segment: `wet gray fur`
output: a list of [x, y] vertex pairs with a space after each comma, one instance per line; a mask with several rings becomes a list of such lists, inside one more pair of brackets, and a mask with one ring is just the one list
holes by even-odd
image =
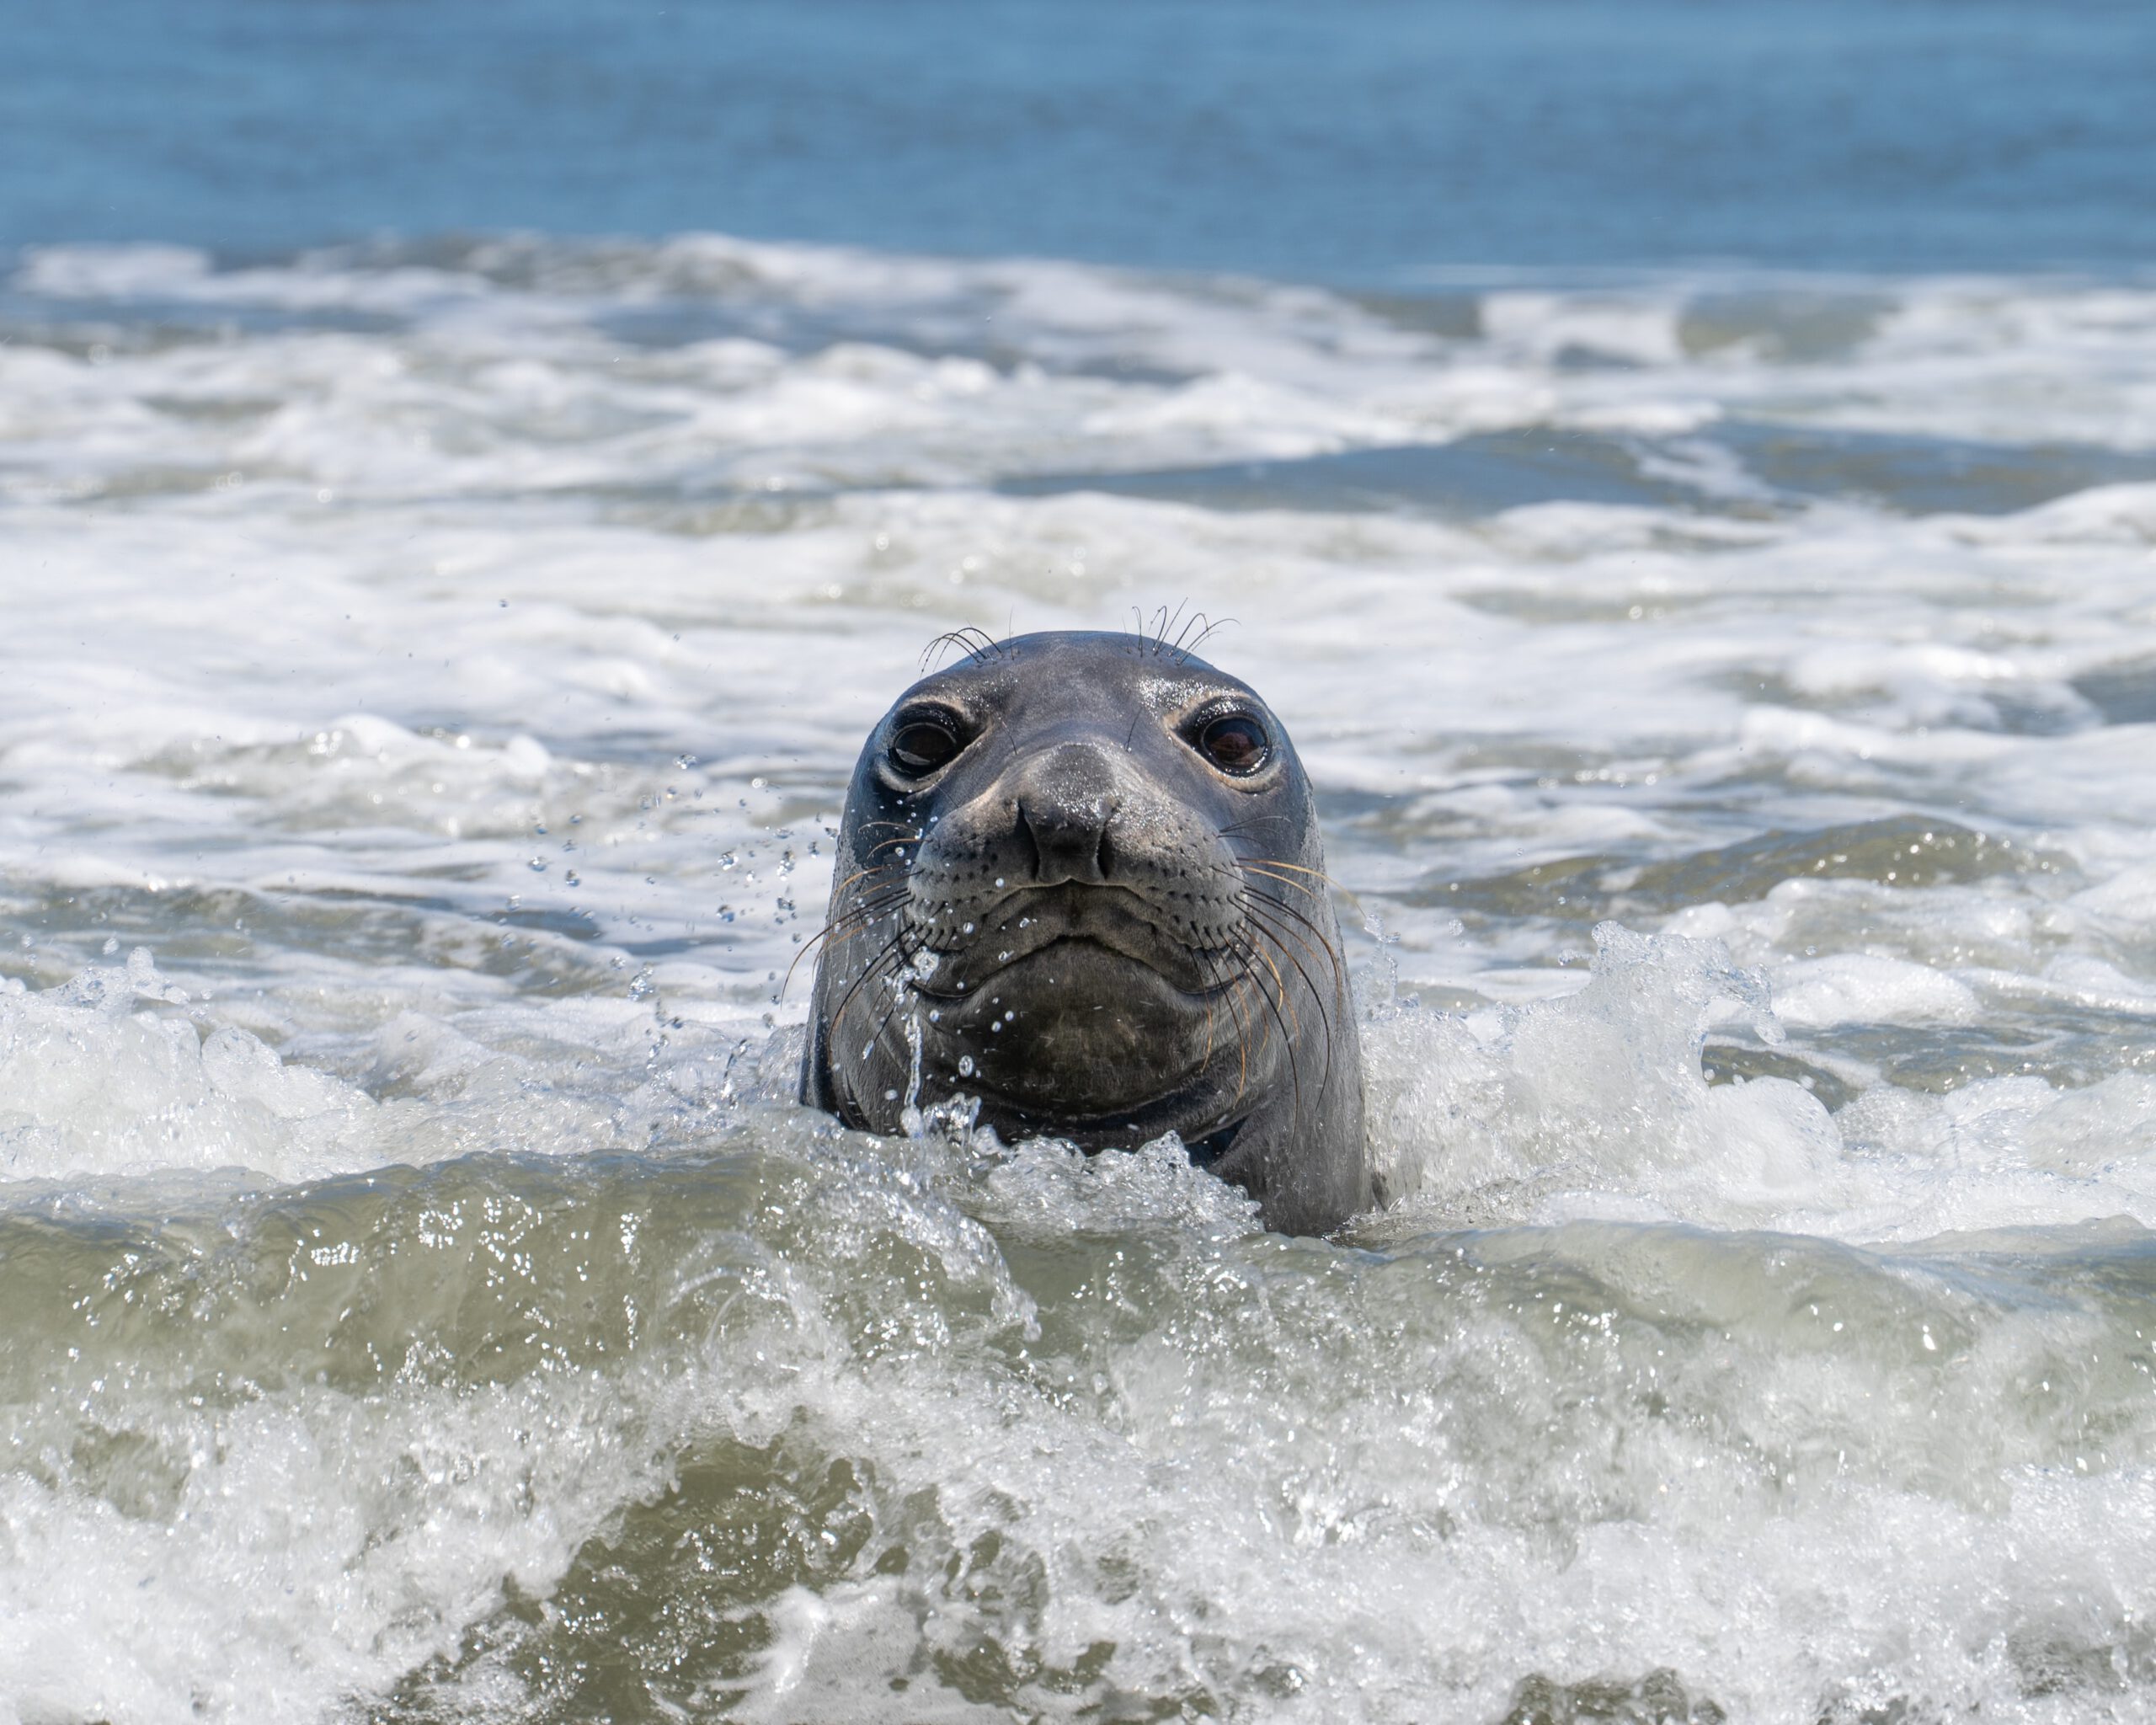
[[[866, 741], [848, 793], [814, 998], [801, 1097], [864, 1130], [897, 1131], [910, 1097], [925, 1108], [958, 1093], [979, 1098], [981, 1119], [1009, 1141], [1046, 1134], [1094, 1151], [1133, 1146], [1173, 1129], [1198, 1162], [1256, 1197], [1270, 1228], [1328, 1231], [1374, 1201], [1356, 1027], [1310, 787], [1283, 727], [1249, 686], [1153, 635], [1055, 632], [961, 645], [966, 658], [909, 688]], [[1255, 721], [1269, 748], [1257, 770], [1227, 772], [1203, 752], [1203, 736], [1224, 718]], [[956, 752], [926, 772], [897, 743]]]

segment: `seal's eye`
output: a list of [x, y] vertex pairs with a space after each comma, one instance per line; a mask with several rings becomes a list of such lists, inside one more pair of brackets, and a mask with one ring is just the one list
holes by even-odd
[[904, 715], [893, 732], [886, 753], [890, 765], [901, 775], [910, 777], [922, 777], [951, 761], [961, 750], [963, 743], [955, 721], [950, 716], [937, 711], [918, 711]]
[[1271, 757], [1271, 743], [1263, 725], [1248, 714], [1230, 713], [1213, 719], [1198, 734], [1197, 747], [1220, 771], [1235, 776], [1247, 776], [1259, 771]]

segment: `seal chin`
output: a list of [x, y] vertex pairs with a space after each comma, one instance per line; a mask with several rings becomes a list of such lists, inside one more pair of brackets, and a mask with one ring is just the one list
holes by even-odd
[[[1084, 1117], [1128, 1112], [1133, 1097], [1157, 1096], [1185, 1086], [1211, 1059], [1235, 1047], [1235, 1021], [1217, 990], [1192, 992], [1150, 962], [1086, 935], [1051, 938], [987, 972], [960, 993], [936, 992], [925, 1054], [939, 1077], [953, 1088], [986, 1092], [1042, 1114]], [[1206, 1029], [1217, 1020], [1217, 1038]]]

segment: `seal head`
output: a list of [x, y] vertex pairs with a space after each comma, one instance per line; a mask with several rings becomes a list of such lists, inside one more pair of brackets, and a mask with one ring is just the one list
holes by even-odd
[[1175, 1130], [1193, 1157], [1256, 1196], [1270, 1227], [1328, 1231], [1374, 1201], [1354, 1024], [1309, 785], [1283, 727], [1250, 686], [1168, 644], [1142, 635], [1054, 632], [988, 644], [906, 691], [867, 740], [849, 789], [814, 999], [802, 1098], [867, 1130], [899, 1130], [905, 1110], [962, 1094], [979, 1099], [981, 1120], [1007, 1139], [1052, 1135], [1091, 1151], [1129, 1146]]

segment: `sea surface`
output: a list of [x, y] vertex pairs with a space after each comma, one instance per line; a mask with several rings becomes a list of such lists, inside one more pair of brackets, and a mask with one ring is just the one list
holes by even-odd
[[[1209, 1719], [1262, 1725], [2063, 1725], [2156, 1721], [2156, 22], [2135, 3], [1251, 1], [414, 4], [403, 0], [0, 5], [0, 1725], [841, 1725]], [[974, 1134], [947, 1108], [909, 1139], [852, 1135], [792, 1103], [838, 805], [863, 734], [950, 630], [1212, 626], [1204, 654], [1267, 694], [1314, 775], [1357, 993], [1376, 1153], [1401, 1202], [1326, 1241], [1281, 1237], [1169, 1141], [1099, 1156]]]
[[2146, 0], [0, 0], [0, 243], [172, 241], [257, 255], [377, 236], [504, 231], [663, 237], [691, 230], [989, 258], [1027, 254], [1366, 286], [1452, 264], [1568, 269], [1735, 260], [1781, 268], [1923, 271], [2156, 264], [2156, 17]]
[[[17, 1722], [875, 1720], [2063, 1722], [2156, 1716], [2156, 283], [2115, 276], [1679, 271], [1358, 291], [1237, 276], [691, 237], [387, 242], [235, 262], [179, 246], [58, 244], [23, 251], [0, 286], [0, 1720]], [[1171, 1142], [1087, 1158], [934, 1123], [910, 1140], [854, 1135], [790, 1103], [832, 825], [860, 739], [946, 628], [1151, 628], [1162, 611], [1223, 621], [1206, 651], [1267, 692], [1315, 775], [1358, 988], [1376, 1150], [1406, 1200], [1327, 1241], [1278, 1237]]]

